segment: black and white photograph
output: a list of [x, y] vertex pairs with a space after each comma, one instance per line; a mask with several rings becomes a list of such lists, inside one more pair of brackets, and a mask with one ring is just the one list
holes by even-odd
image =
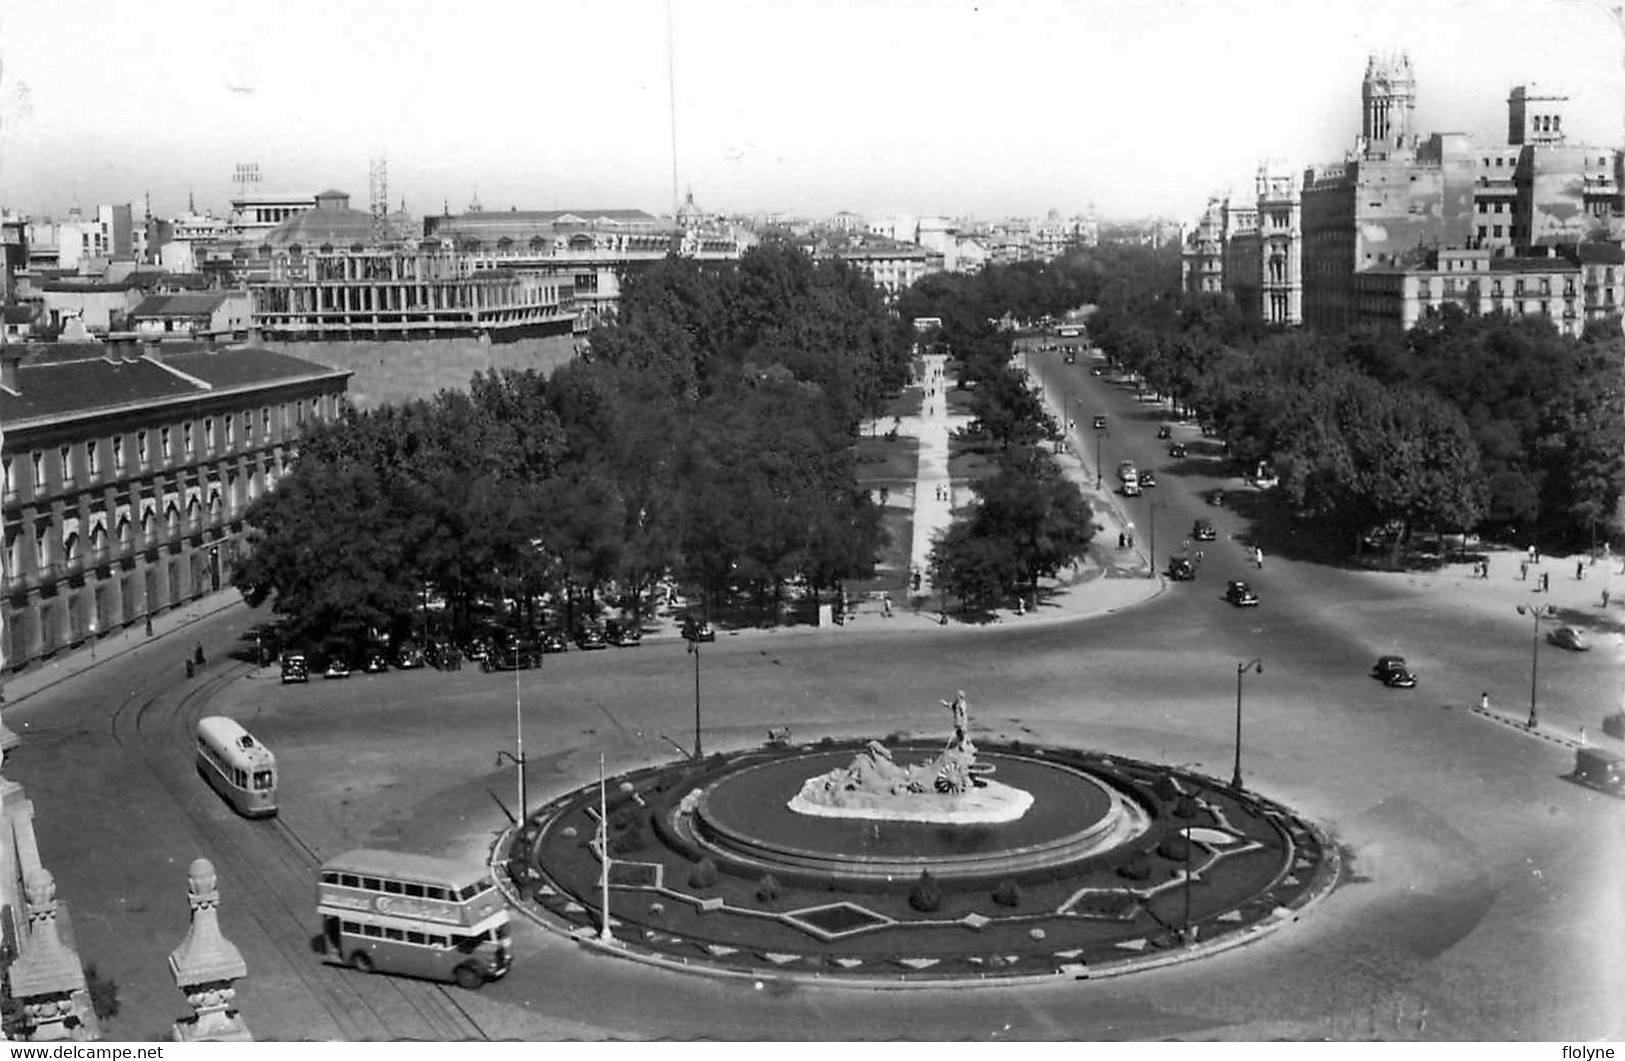
[[1605, 1061], [1625, 1024], [1625, 9], [1607, 0], [624, 0], [598, 4], [504, 0], [0, 0], [0, 1033], [14, 1051], [128, 1045], [133, 1059], [209, 1044], [632, 1044], [639, 1052], [743, 1043], [1133, 1044], [1157, 1057], [1225, 1044], [1467, 1044]]

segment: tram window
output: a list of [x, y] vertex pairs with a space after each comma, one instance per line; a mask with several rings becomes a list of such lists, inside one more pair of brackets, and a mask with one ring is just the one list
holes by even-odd
[[338, 883], [338, 874], [331, 871], [322, 871], [320, 878], [321, 882], [325, 884], [334, 884]]
[[361, 877], [361, 887], [366, 890], [377, 891], [382, 890], [380, 882], [376, 877]]
[[254, 772], [253, 779], [253, 787], [257, 790], [263, 791], [269, 790], [273, 787], [272, 774], [268, 769]]
[[363, 924], [361, 934], [367, 937], [381, 938], [383, 934], [381, 926], [371, 923]]
[[400, 881], [392, 880], [385, 880], [383, 886], [383, 891], [387, 894], [399, 895], [403, 893], [403, 886]]
[[400, 929], [391, 927], [384, 930], [384, 935], [387, 939], [398, 942], [404, 941], [404, 932]]
[[239, 769], [233, 769], [233, 782], [236, 787], [241, 788], [247, 787], [247, 778], [246, 771]]
[[440, 935], [431, 935], [427, 937], [429, 945], [440, 948], [446, 948], [448, 945], [447, 937]]
[[435, 886], [430, 886], [426, 889], [428, 898], [443, 901], [449, 901], [450, 897], [446, 888]]
[[341, 932], [351, 935], [357, 935], [362, 934], [361, 924], [353, 921], [341, 921]]
[[406, 934], [406, 939], [408, 943], [422, 945], [426, 942], [424, 932], [408, 930]]
[[357, 888], [361, 886], [360, 878], [356, 874], [339, 874], [339, 883], [343, 886], [351, 888]]
[[425, 889], [423, 885], [411, 883], [407, 883], [404, 887], [406, 896], [416, 898], [425, 898]]

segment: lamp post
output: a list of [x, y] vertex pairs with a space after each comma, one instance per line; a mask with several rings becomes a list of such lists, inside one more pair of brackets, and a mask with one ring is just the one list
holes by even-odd
[[1242, 725], [1242, 698], [1243, 676], [1250, 668], [1258, 674], [1262, 674], [1262, 659], [1254, 659], [1248, 662], [1236, 664], [1236, 712], [1234, 769], [1231, 784], [1233, 790], [1240, 791], [1243, 784], [1241, 767]]
[[1097, 491], [1102, 488], [1103, 481], [1101, 465], [1101, 458], [1102, 438], [1106, 433], [1106, 429], [1102, 427], [1096, 427], [1096, 451], [1095, 455], [1096, 477], [1096, 487]]
[[1151, 501], [1148, 506], [1149, 546], [1149, 569], [1148, 577], [1156, 577], [1155, 562], [1155, 516], [1158, 509], [1167, 506], [1165, 501]]
[[519, 648], [516, 643], [514, 651], [515, 657], [515, 705], [516, 747], [513, 753], [502, 750], [497, 751], [499, 765], [504, 758], [511, 760], [516, 766], [517, 776], [518, 824], [522, 824], [526, 818], [528, 802], [528, 789], [526, 771], [526, 758], [523, 747], [522, 716], [519, 675]]
[[701, 709], [700, 642], [697, 638], [688, 642], [688, 652], [694, 657], [695, 671], [695, 732], [693, 758], [697, 760], [703, 758], [703, 754], [701, 738]]
[[1527, 727], [1533, 729], [1538, 727], [1537, 698], [1539, 623], [1541, 618], [1555, 613], [1555, 607], [1549, 606], [1543, 609], [1536, 606], [1517, 605], [1516, 609], [1519, 614], [1528, 614], [1532, 619], [1532, 643], [1530, 697], [1530, 706]]

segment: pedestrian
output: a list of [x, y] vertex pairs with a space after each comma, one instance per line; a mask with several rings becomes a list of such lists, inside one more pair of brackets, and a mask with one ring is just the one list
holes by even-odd
[[1489, 710], [1489, 702], [1487, 692], [1481, 692], [1481, 695], [1479, 703], [1479, 710], [1486, 712]]
[[882, 593], [882, 600], [883, 616], [888, 619], [892, 617], [892, 601], [888, 592]]
[[1520, 581], [1526, 581], [1528, 572], [1529, 564], [1528, 560], [1520, 560]]
[[1605, 609], [1609, 606], [1610, 598], [1610, 591], [1606, 586], [1601, 592], [1601, 607]]
[[187, 659], [185, 662], [185, 673], [187, 678], [192, 678], [194, 675], [194, 665], [191, 659]]
[[1127, 547], [1133, 549], [1135, 542], [1134, 533], [1133, 533], [1132, 529], [1127, 532]]
[[1255, 562], [1257, 569], [1262, 569], [1264, 565], [1264, 559], [1261, 547], [1255, 547]]
[[145, 633], [148, 638], [153, 637], [153, 627], [152, 618], [149, 612], [145, 619]]
[[1126, 548], [1127, 541], [1125, 533], [1120, 531], [1119, 535], [1118, 548], [1122, 549]]
[[1549, 572], [1542, 572], [1540, 576], [1540, 592], [1549, 592]]
[[195, 644], [194, 657], [194, 662], [199, 666], [204, 665], [205, 661], [204, 653], [200, 642]]
[[1535, 546], [1532, 544], [1527, 547], [1526, 553], [1528, 564], [1533, 565], [1538, 562], [1538, 555]]
[[1584, 565], [1583, 561], [1577, 561], [1576, 566], [1576, 580], [1584, 580]]

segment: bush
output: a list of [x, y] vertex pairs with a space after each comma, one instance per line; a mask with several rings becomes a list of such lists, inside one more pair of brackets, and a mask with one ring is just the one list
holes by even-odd
[[1185, 862], [1191, 855], [1190, 845], [1182, 834], [1171, 834], [1162, 840], [1157, 849], [1157, 853], [1164, 858], [1178, 862]]
[[120, 1010], [117, 985], [111, 980], [102, 978], [93, 963], [84, 969], [85, 980], [93, 1011], [99, 1021], [103, 1021], [116, 1017]]
[[1012, 879], [1005, 879], [998, 884], [992, 894], [993, 902], [998, 905], [1011, 908], [1018, 907], [1022, 901], [1022, 892], [1017, 882]]
[[927, 870], [923, 870], [911, 890], [908, 899], [909, 905], [915, 910], [922, 913], [932, 913], [940, 908], [942, 898], [940, 886]]
[[617, 834], [610, 840], [609, 847], [610, 854], [617, 857], [641, 850], [646, 847], [648, 842], [640, 821], [635, 819], [630, 825]]
[[709, 888], [716, 884], [718, 877], [718, 870], [714, 861], [708, 857], [703, 857], [694, 866], [689, 879], [689, 886], [696, 888]]
[[1141, 855], [1117, 867], [1116, 874], [1130, 881], [1145, 881], [1150, 877], [1151, 871], [1148, 859]]
[[767, 903], [779, 898], [781, 891], [781, 884], [771, 873], [761, 879], [755, 896], [759, 902]]

